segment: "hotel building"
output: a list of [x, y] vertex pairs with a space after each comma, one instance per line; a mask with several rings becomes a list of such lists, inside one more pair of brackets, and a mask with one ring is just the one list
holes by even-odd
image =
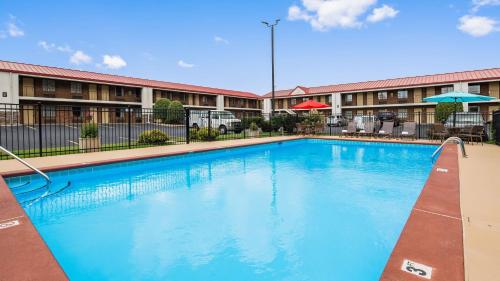
[[[4, 61], [0, 61], [0, 104], [19, 104], [21, 116], [9, 116], [14, 122], [31, 123], [36, 119], [35, 109], [37, 104], [42, 103], [47, 110], [42, 111], [44, 122], [58, 122], [83, 120], [81, 112], [88, 108], [95, 115], [90, 117], [104, 123], [124, 121], [126, 107], [130, 107], [134, 115], [140, 114], [140, 108], [152, 108], [154, 102], [161, 98], [166, 98], [179, 101], [187, 108], [198, 109], [223, 110], [230, 110], [238, 116], [260, 113], [262, 108], [260, 96], [247, 92], [221, 89], [137, 78], [52, 67]], [[55, 116], [62, 111], [49, 110], [56, 107], [66, 109], [61, 116]], [[3, 118], [7, 118], [4, 113]]]
[[[423, 98], [453, 91], [461, 91], [476, 94], [492, 96], [495, 100], [484, 102], [464, 103], [464, 111], [475, 112], [489, 112], [500, 109], [500, 68], [490, 69], [411, 77], [333, 85], [312, 87], [298, 86], [292, 89], [275, 91], [275, 110], [280, 111], [288, 111], [296, 104], [312, 99], [329, 105], [329, 107], [321, 110], [324, 114], [341, 115], [351, 117], [355, 115], [373, 115], [381, 111], [391, 111], [397, 113], [401, 116], [421, 116], [424, 123], [427, 115], [432, 117], [435, 111], [436, 103], [423, 102]], [[271, 92], [264, 96], [263, 108], [265, 112], [271, 112]], [[427, 120], [433, 123], [434, 120]]]

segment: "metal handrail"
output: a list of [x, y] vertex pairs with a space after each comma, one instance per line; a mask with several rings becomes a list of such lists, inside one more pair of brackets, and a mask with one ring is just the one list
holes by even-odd
[[462, 139], [458, 137], [450, 137], [444, 141], [434, 152], [431, 157], [433, 159], [444, 146], [447, 142], [452, 141], [456, 141], [457, 144], [460, 144], [462, 153], [462, 155], [464, 158], [468, 156], [467, 155], [465, 149], [464, 143]]
[[0, 150], [12, 157], [24, 165], [37, 173], [41, 176], [49, 183], [51, 182], [50, 178], [44, 173], [30, 164], [25, 161], [5, 148], [1, 146], [0, 145]]

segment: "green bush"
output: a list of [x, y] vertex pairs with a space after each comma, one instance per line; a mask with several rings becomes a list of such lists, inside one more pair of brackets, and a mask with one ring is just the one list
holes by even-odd
[[285, 132], [289, 133], [293, 133], [293, 132], [296, 127], [296, 123], [300, 123], [300, 122], [304, 121], [304, 117], [295, 115], [283, 114], [280, 115], [276, 115], [271, 118], [271, 124], [272, 128], [275, 132], [279, 130], [279, 128], [283, 127]]
[[146, 130], [148, 131], [144, 131], [139, 135], [138, 142], [140, 144], [145, 144], [158, 145], [165, 144], [169, 139], [168, 135], [165, 133], [159, 130]]
[[207, 141], [212, 141], [216, 139], [219, 135], [219, 131], [216, 129], [211, 129], [209, 133], [208, 128], [205, 128], [195, 129], [194, 128], [190, 130], [190, 139], [194, 140]]
[[270, 121], [266, 121], [262, 116], [255, 116], [251, 117], [246, 117], [242, 118], [242, 125], [243, 129], [249, 129], [251, 124], [254, 123], [265, 132], [271, 132], [273, 129]]
[[[452, 103], [439, 103], [437, 104], [435, 114], [436, 114], [435, 119], [436, 121], [441, 122], [445, 122], [448, 118], [450, 114], [452, 114], [455, 109], [455, 103], [451, 102]], [[463, 110], [463, 104], [461, 103], [456, 103], [456, 108], [457, 112], [462, 112]]]
[[166, 123], [168, 120], [168, 113], [171, 102], [169, 99], [158, 99], [153, 106], [153, 111], [154, 119], [160, 119], [162, 123]]
[[98, 136], [98, 125], [94, 123], [87, 123], [82, 125], [80, 133], [81, 133], [81, 138], [97, 138]]
[[257, 131], [259, 129], [258, 125], [254, 122], [252, 122], [249, 127], [250, 130], [253, 131]]
[[181, 102], [177, 101], [171, 101], [169, 106], [168, 108], [167, 123], [172, 124], [181, 124], [184, 122], [185, 114], [184, 108]]
[[305, 117], [303, 122], [310, 125], [313, 125], [317, 123], [321, 122], [322, 116], [319, 114], [315, 113], [311, 113]]

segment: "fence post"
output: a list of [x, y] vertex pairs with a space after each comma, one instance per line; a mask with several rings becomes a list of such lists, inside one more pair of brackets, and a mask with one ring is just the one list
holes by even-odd
[[42, 105], [40, 101], [38, 104], [38, 130], [39, 148], [39, 156], [41, 157], [43, 156], [43, 152], [42, 150], [43, 146], [42, 141]]
[[208, 126], [207, 124], [208, 128], [208, 135], [211, 136], [211, 110], [208, 110]]
[[418, 126], [417, 131], [418, 129], [417, 138], [420, 139], [421, 137], [421, 125], [422, 127], [421, 120], [421, 112], [418, 112]]
[[131, 146], [131, 107], [129, 106], [127, 107], [128, 111], [127, 109], [128, 121], [128, 147], [130, 150]]
[[246, 127], [243, 121], [245, 121], [245, 123], [248, 123], [248, 114], [246, 113], [244, 113], [244, 115], [242, 119], [241, 125], [243, 132], [243, 139], [246, 139], [246, 132], [245, 127]]
[[187, 108], [185, 110], [186, 119], [185, 117], [185, 130], [186, 140], [185, 140], [188, 145], [190, 142], [190, 110], [191, 109]]

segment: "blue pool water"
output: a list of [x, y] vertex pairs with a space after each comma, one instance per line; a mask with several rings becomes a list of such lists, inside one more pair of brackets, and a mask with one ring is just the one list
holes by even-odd
[[430, 158], [435, 146], [370, 143], [318, 140], [300, 140], [257, 146], [77, 169], [48, 173], [53, 179], [50, 189], [56, 194], [37, 201], [30, 201], [45, 193], [44, 182], [36, 176], [15, 177], [6, 180], [43, 238], [71, 280], [378, 280], [403, 227], [432, 167]]

